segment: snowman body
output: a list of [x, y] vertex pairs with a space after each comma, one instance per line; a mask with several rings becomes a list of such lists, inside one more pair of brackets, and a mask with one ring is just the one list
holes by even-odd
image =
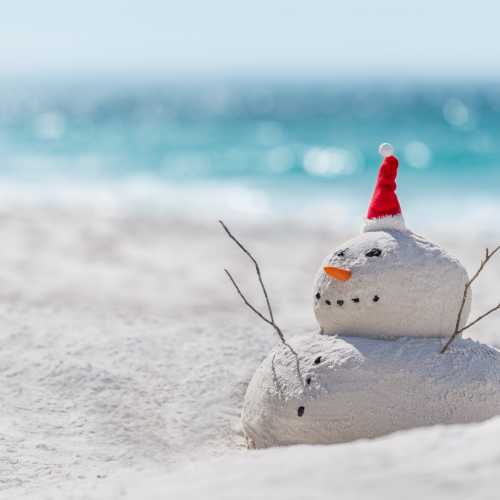
[[444, 425], [478, 422], [500, 414], [500, 351], [467, 339], [456, 340], [444, 356], [439, 353], [447, 339], [401, 337], [390, 341], [363, 337], [345, 337], [325, 335], [316, 332], [295, 336], [275, 348], [258, 368], [247, 389], [242, 416], [243, 426], [248, 448], [253, 449], [300, 444], [337, 444], [364, 438], [375, 438], [395, 431], [438, 424]]
[[[320, 327], [318, 332], [298, 335], [274, 349], [254, 374], [245, 396], [242, 420], [248, 448], [261, 448], [298, 444], [335, 444], [362, 438], [373, 438], [396, 431], [420, 426], [477, 422], [500, 414], [500, 351], [469, 340], [457, 339], [443, 356], [440, 351], [454, 332], [468, 277], [465, 268], [444, 249], [406, 229], [395, 191], [398, 163], [388, 144], [381, 146], [381, 152], [386, 158], [381, 167], [369, 211], [360, 235], [337, 247], [328, 255], [315, 278], [313, 288], [314, 311]], [[471, 309], [471, 293], [469, 289], [461, 315], [460, 327], [464, 327]]]

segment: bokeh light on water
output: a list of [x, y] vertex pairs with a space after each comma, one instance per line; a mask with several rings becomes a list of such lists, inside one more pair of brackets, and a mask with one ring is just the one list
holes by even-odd
[[291, 203], [306, 205], [328, 196], [344, 207], [342, 200], [364, 199], [369, 197], [381, 159], [377, 152], [380, 142], [391, 142], [401, 165], [397, 189], [407, 200], [420, 198], [422, 189], [445, 193], [452, 198], [461, 193], [466, 203], [471, 192], [493, 194], [500, 189], [500, 86], [349, 86], [333, 84], [218, 85], [82, 86], [51, 88], [0, 88], [0, 197], [8, 198], [5, 185], [32, 186], [61, 187], [67, 201], [70, 184], [91, 189], [90, 202], [95, 212], [104, 216], [114, 216], [125, 211], [124, 192], [138, 204], [164, 206], [171, 199], [188, 199], [190, 186], [205, 185], [196, 195], [200, 200], [212, 190], [214, 200], [235, 213], [260, 214], [289, 209]]
[[448, 101], [444, 107], [443, 113], [446, 120], [452, 125], [458, 126], [463, 125], [469, 120], [469, 113], [467, 107], [463, 103], [456, 99], [452, 99]]
[[432, 159], [432, 154], [428, 146], [422, 142], [418, 141], [411, 141], [406, 145], [404, 152], [404, 158], [409, 165], [415, 168], [425, 168], [429, 167]]

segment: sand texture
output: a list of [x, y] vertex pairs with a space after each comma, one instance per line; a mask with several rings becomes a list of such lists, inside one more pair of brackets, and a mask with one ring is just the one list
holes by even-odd
[[[246, 389], [256, 369], [279, 342], [277, 334], [244, 305], [224, 273], [227, 267], [249, 300], [264, 313], [265, 303], [251, 262], [217, 224], [141, 217], [105, 219], [83, 213], [27, 212], [0, 213], [0, 472], [0, 498], [87, 500], [141, 499], [330, 498], [333, 490], [341, 498], [385, 498], [496, 498], [499, 419], [463, 426], [421, 428], [370, 441], [323, 447], [302, 446], [247, 452], [240, 417]], [[251, 226], [225, 219], [232, 231], [258, 260], [277, 321], [286, 338], [317, 329], [310, 294], [315, 273], [329, 251], [360, 231], [332, 226], [317, 229], [288, 224]], [[471, 274], [477, 269], [486, 245], [494, 246], [492, 234], [463, 234], [443, 228], [430, 228], [420, 232], [456, 256]], [[471, 319], [498, 303], [500, 262], [493, 260], [474, 285]], [[493, 314], [466, 333], [481, 341], [500, 346], [498, 318]]]

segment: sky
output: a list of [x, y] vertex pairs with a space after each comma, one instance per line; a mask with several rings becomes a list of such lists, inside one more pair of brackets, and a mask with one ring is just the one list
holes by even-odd
[[370, 78], [386, 80], [399, 79], [442, 80], [496, 80], [500, 78], [500, 65], [498, 61], [500, 5], [499, 0], [348, 0], [189, 0], [169, 1], [147, 0], [17, 0], [3, 3], [0, 21], [0, 78], [123, 76], [140, 78], [163, 77], [217, 78], [222, 77], [305, 79], [329, 78], [350, 79]]

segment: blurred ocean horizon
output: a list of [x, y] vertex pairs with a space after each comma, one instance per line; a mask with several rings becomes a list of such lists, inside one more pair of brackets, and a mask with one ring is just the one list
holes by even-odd
[[88, 209], [107, 218], [140, 211], [198, 218], [235, 216], [256, 221], [277, 220], [331, 221], [349, 226], [358, 224], [365, 215], [382, 158], [377, 154], [381, 142], [390, 142], [400, 163], [397, 192], [406, 218], [414, 228], [436, 222], [492, 229], [500, 213], [500, 84], [436, 84], [404, 85], [320, 83], [263, 84], [249, 83], [91, 85], [5, 85], [0, 88], [0, 208], [31, 206]]

